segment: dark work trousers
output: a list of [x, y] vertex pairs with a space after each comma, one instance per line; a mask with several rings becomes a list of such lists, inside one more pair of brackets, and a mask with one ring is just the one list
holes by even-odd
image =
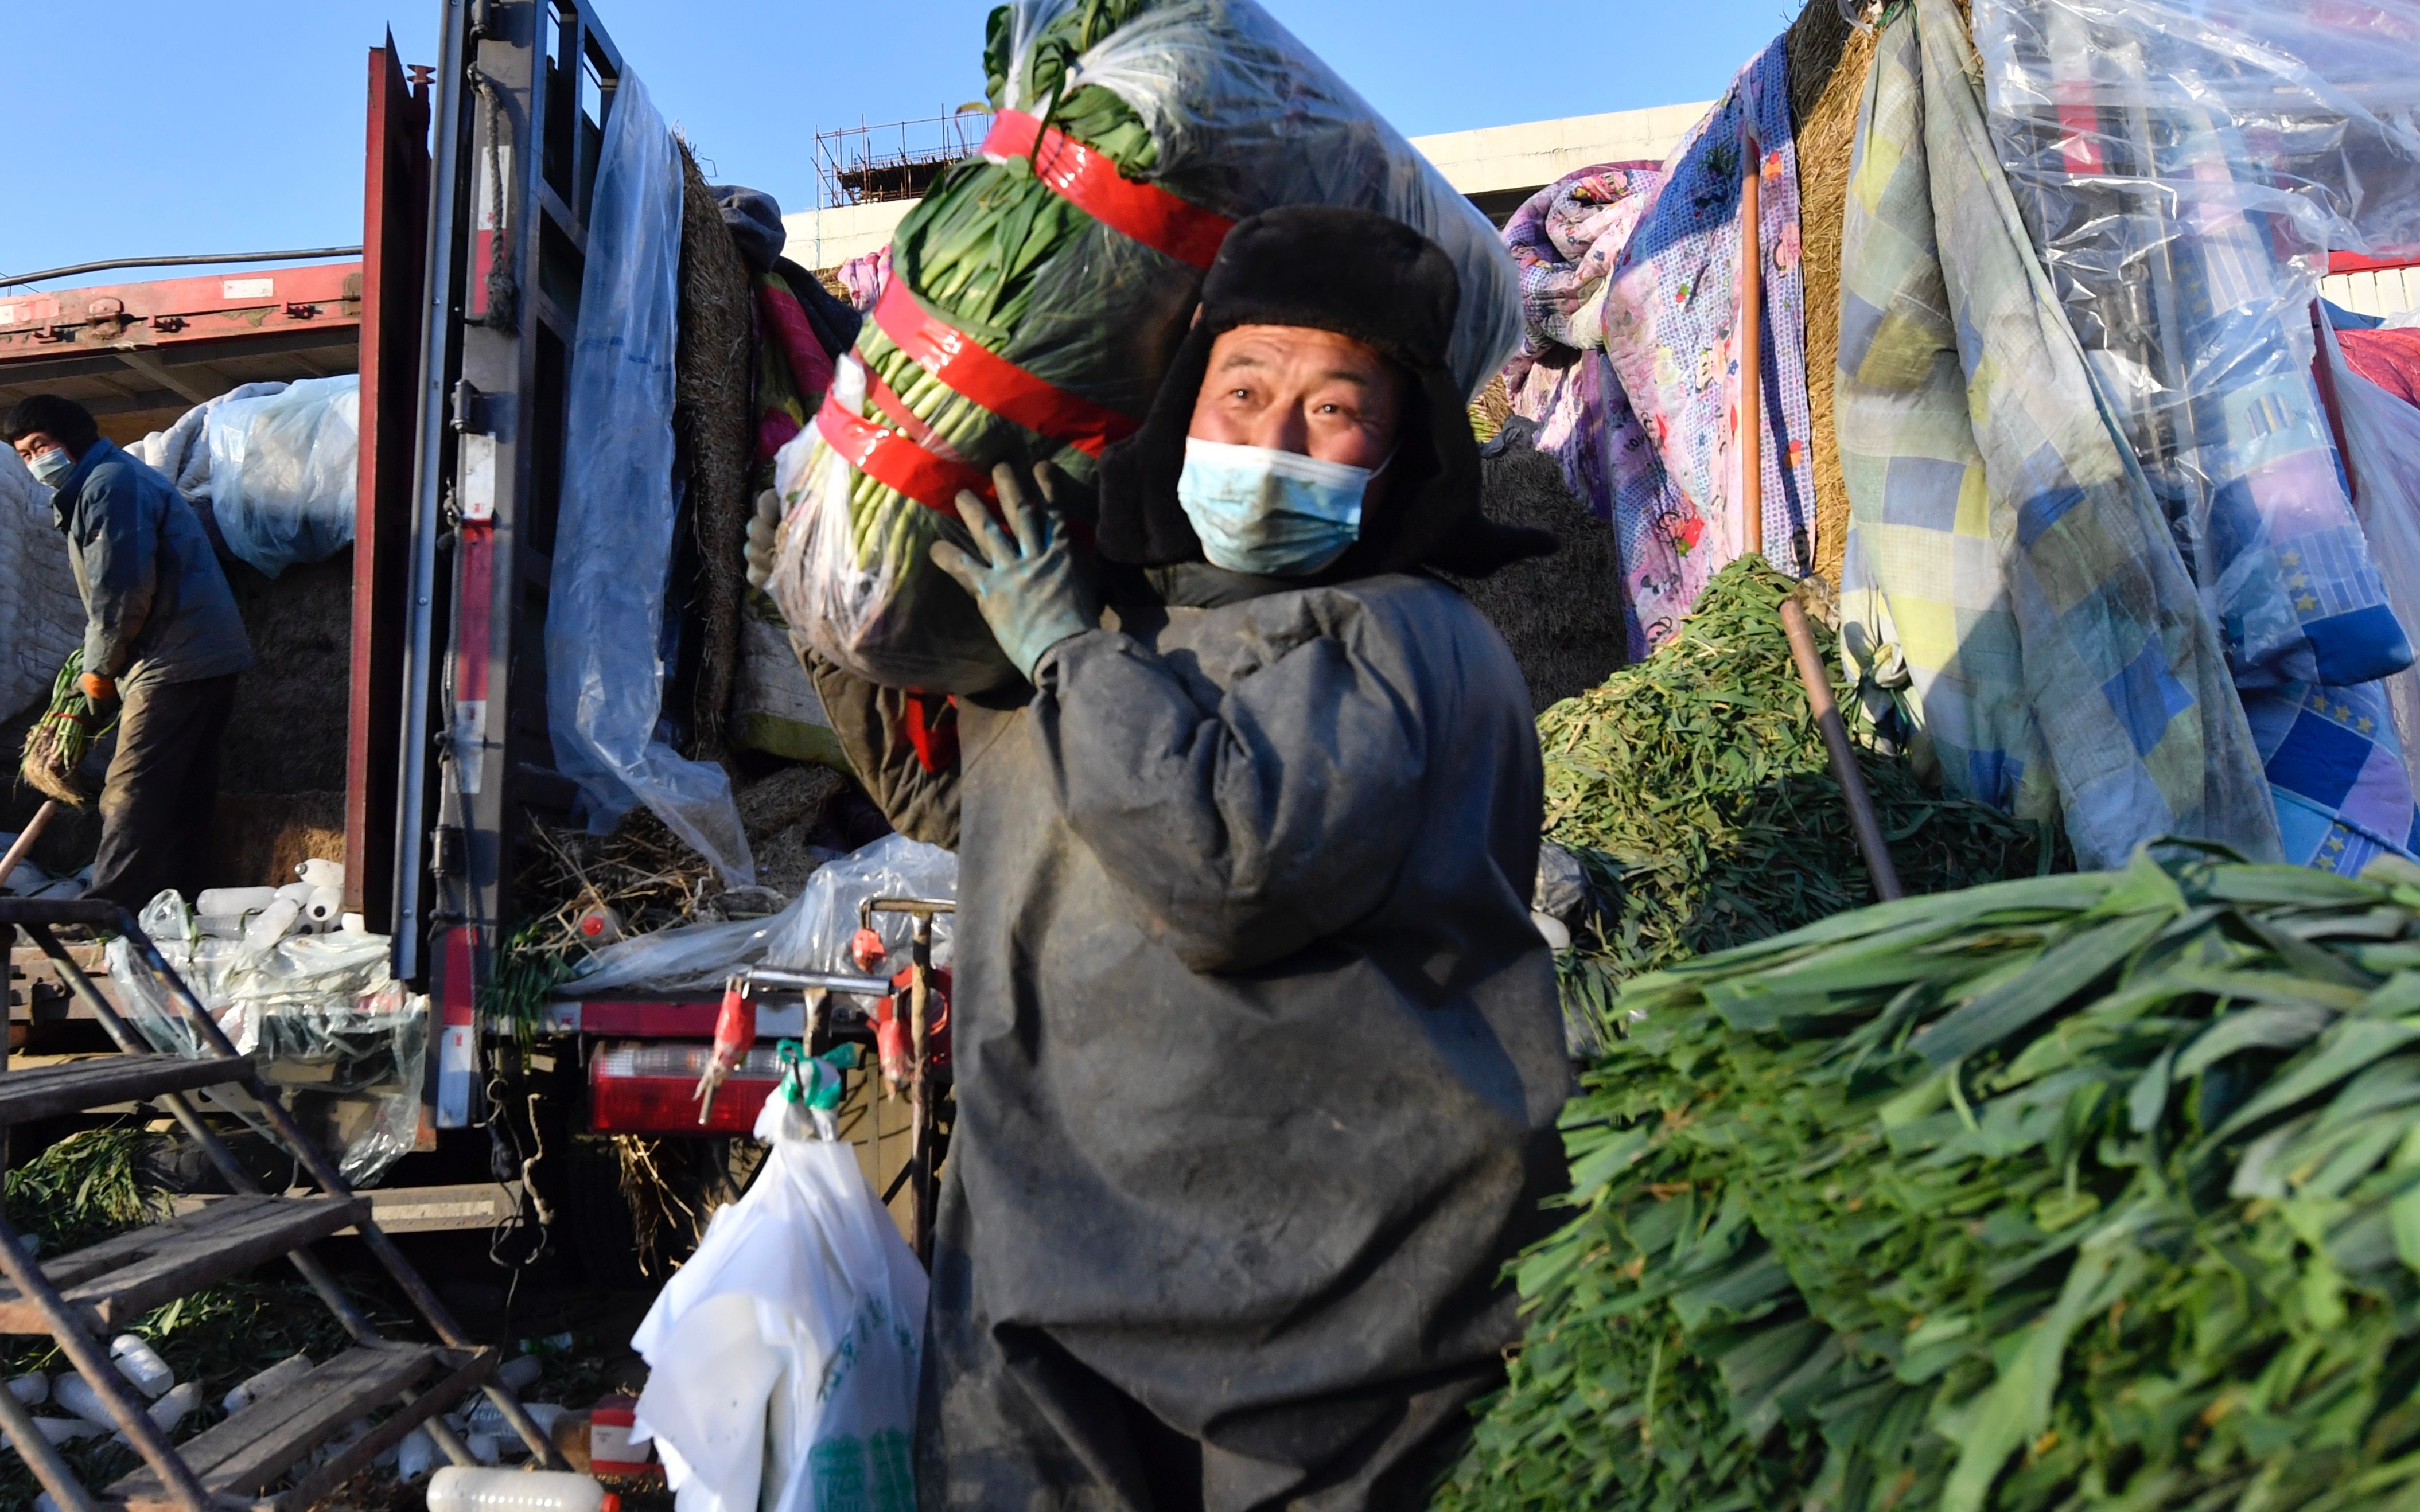
[[117, 743], [99, 802], [102, 829], [89, 893], [138, 912], [161, 891], [174, 887], [191, 902], [206, 880], [202, 873], [220, 778], [222, 743], [233, 708], [237, 673], [200, 680], [138, 687], [125, 691], [117, 730]]

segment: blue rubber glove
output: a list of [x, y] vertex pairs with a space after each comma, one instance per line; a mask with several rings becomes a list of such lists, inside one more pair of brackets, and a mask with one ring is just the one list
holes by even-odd
[[973, 537], [976, 549], [972, 554], [946, 541], [936, 542], [931, 552], [933, 562], [968, 590], [1007, 657], [1029, 681], [1043, 655], [1062, 640], [1099, 626], [1098, 603], [1068, 541], [1064, 519], [1055, 509], [1037, 508], [1012, 469], [1004, 463], [994, 470], [995, 488], [1010, 531], [1004, 532], [975, 494], [961, 490], [956, 501], [959, 514]]

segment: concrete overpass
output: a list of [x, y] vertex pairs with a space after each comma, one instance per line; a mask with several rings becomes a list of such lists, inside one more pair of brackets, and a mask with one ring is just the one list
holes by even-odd
[[[1709, 101], [1443, 133], [1411, 139], [1456, 189], [1462, 192], [1500, 225], [1531, 193], [1572, 171], [1596, 163], [1637, 161], [1662, 161], [1712, 105]], [[883, 246], [915, 201], [901, 200], [806, 211], [784, 217], [789, 256], [808, 268], [829, 268]]]

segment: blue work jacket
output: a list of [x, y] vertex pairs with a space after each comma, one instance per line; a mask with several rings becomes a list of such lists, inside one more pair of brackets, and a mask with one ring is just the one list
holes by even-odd
[[225, 574], [193, 507], [163, 475], [104, 439], [94, 441], [54, 492], [54, 521], [67, 539], [70, 562], [87, 616], [84, 671], [113, 678], [126, 688], [194, 681], [240, 671], [254, 664], [252, 649]]

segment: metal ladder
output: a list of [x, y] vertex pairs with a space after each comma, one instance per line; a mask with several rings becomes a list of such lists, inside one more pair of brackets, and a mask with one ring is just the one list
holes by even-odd
[[[146, 1463], [96, 1494], [83, 1487], [14, 1396], [0, 1390], [0, 1426], [62, 1512], [304, 1512], [419, 1427], [456, 1465], [478, 1462], [439, 1414], [481, 1389], [544, 1467], [565, 1468], [551, 1441], [496, 1376], [498, 1351], [471, 1342], [422, 1277], [372, 1220], [370, 1201], [350, 1191], [327, 1155], [302, 1133], [251, 1057], [241, 1056], [126, 910], [112, 903], [0, 899], [0, 930], [14, 926], [28, 934], [123, 1052], [123, 1056], [0, 1074], [0, 1127], [139, 1099], [164, 1105], [217, 1168], [233, 1195], [194, 1212], [39, 1262], [0, 1214], [0, 1332], [52, 1336]], [[181, 1444], [173, 1444], [100, 1341], [158, 1306], [249, 1270], [283, 1253], [353, 1339], [352, 1348]], [[62, 924], [116, 930], [198, 1036], [206, 1052], [196, 1060], [155, 1052], [134, 1033], [53, 933]], [[192, 1106], [186, 1093], [215, 1086], [240, 1086], [255, 1099], [275, 1136], [309, 1172], [321, 1195], [292, 1196], [264, 1193]], [[427, 1345], [383, 1339], [306, 1245], [352, 1227], [441, 1342]], [[388, 1404], [397, 1409], [327, 1461], [279, 1484], [348, 1425]]]

